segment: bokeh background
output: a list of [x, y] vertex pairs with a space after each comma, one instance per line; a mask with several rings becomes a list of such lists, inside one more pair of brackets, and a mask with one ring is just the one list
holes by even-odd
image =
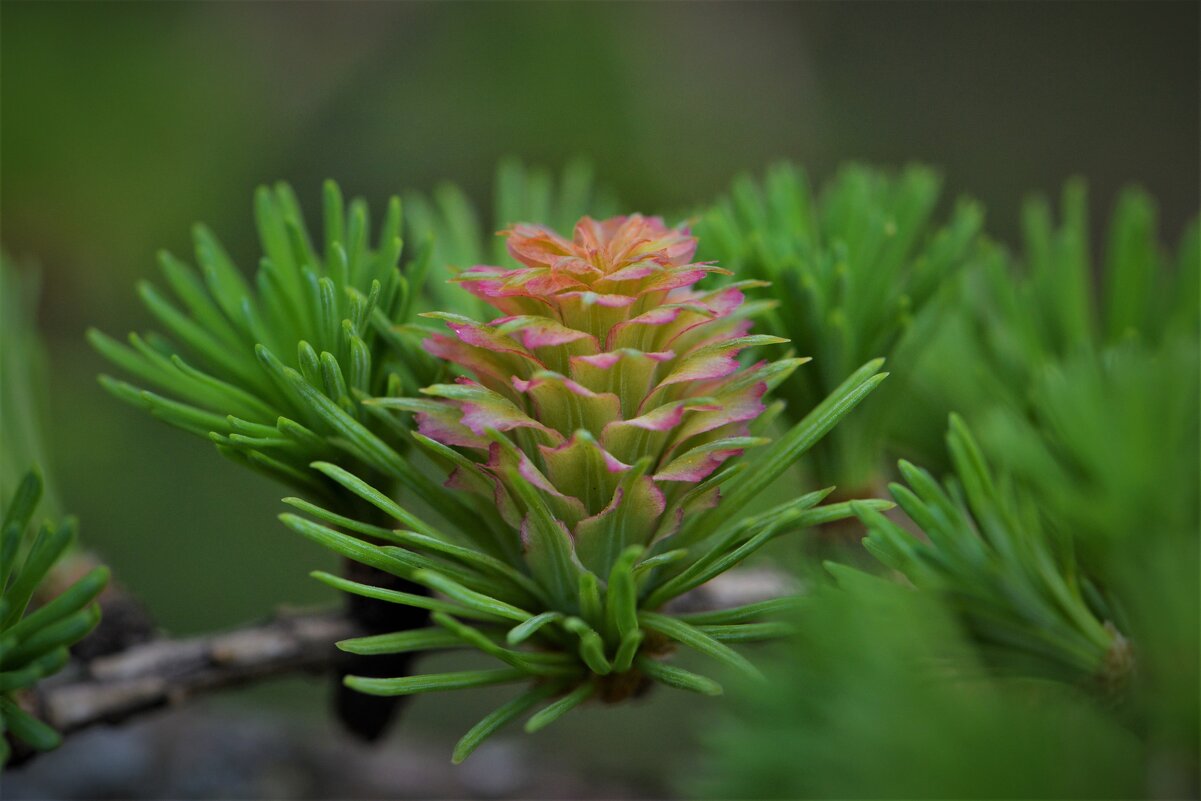
[[[379, 205], [390, 193], [457, 182], [487, 210], [494, 164], [506, 154], [553, 167], [581, 155], [632, 209], [683, 213], [722, 191], [734, 175], [788, 157], [822, 179], [849, 158], [892, 166], [920, 160], [943, 172], [948, 200], [967, 193], [985, 203], [989, 230], [1002, 240], [1015, 236], [1018, 204], [1030, 191], [1055, 194], [1068, 176], [1083, 175], [1090, 184], [1097, 229], [1120, 186], [1139, 183], [1159, 199], [1163, 236], [1173, 243], [1199, 202], [1200, 7], [1196, 2], [946, 3], [38, 3], [5, 1], [0, 8], [0, 204], [4, 249], [41, 269], [39, 320], [52, 365], [48, 437], [51, 474], [65, 506], [83, 520], [83, 533], [172, 633], [188, 634], [264, 616], [275, 603], [314, 603], [329, 598], [305, 575], [328, 558], [275, 523], [280, 492], [265, 481], [227, 467], [215, 451], [109, 398], [94, 381], [104, 365], [82, 340], [88, 325], [115, 335], [150, 325], [132, 287], [155, 273], [154, 254], [161, 247], [186, 256], [192, 222], [207, 221], [247, 269], [256, 261], [250, 199], [257, 184], [284, 178], [313, 211], [326, 176]], [[590, 712], [520, 747], [568, 767], [652, 794], [666, 792], [663, 772], [632, 755], [652, 749], [686, 765], [691, 728], [705, 713], [664, 697], [654, 708]], [[397, 738], [433, 738], [441, 754], [491, 700], [480, 698], [448, 711], [419, 698]], [[325, 691], [298, 685], [235, 698], [324, 725]]]

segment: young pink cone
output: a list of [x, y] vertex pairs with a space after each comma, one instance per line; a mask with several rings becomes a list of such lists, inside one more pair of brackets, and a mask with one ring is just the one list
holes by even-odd
[[[685, 227], [668, 228], [661, 219], [634, 215], [603, 220], [581, 219], [569, 240], [542, 226], [519, 224], [502, 233], [519, 268], [472, 266], [457, 279], [461, 285], [501, 313], [487, 324], [451, 314], [427, 314], [444, 321], [450, 333], [431, 336], [424, 345], [431, 354], [459, 365], [465, 375], [454, 384], [433, 385], [422, 391], [437, 402], [414, 404], [419, 433], [471, 456], [479, 468], [458, 467], [447, 485], [485, 494], [522, 536], [525, 550], [538, 547], [529, 537], [535, 513], [515, 483], [533, 486], [582, 567], [604, 578], [623, 549], [633, 544], [646, 545], [671, 533], [686, 515], [716, 503], [717, 492], [689, 492], [747, 449], [766, 442], [749, 435], [748, 424], [765, 410], [763, 398], [770, 384], [778, 383], [800, 360], [743, 366], [740, 355], [748, 347], [786, 342], [774, 336], [753, 335], [743, 292], [754, 281], [701, 291], [694, 286], [710, 273], [730, 274], [712, 264], [692, 262], [697, 242]], [[530, 563], [539, 579], [537, 558]]]

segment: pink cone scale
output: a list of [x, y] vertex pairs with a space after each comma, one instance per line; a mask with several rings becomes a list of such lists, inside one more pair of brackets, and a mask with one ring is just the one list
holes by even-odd
[[465, 270], [456, 281], [499, 312], [486, 324], [455, 315], [433, 313], [449, 330], [425, 340], [427, 351], [460, 367], [457, 383], [431, 386], [422, 391], [437, 403], [422, 404], [416, 415], [418, 433], [471, 455], [479, 469], [458, 466], [447, 485], [486, 494], [529, 545], [530, 511], [523, 508], [509, 482], [514, 474], [538, 489], [568, 537], [582, 566], [605, 577], [620, 550], [631, 544], [647, 545], [672, 533], [686, 514], [716, 503], [719, 491], [692, 497], [688, 492], [732, 459], [766, 440], [751, 436], [749, 424], [764, 412], [764, 394], [797, 362], [742, 364], [747, 349], [786, 342], [774, 336], [751, 335], [744, 292], [751, 282], [702, 291], [695, 286], [710, 274], [729, 275], [716, 265], [691, 261], [698, 245], [686, 228], [670, 228], [659, 218], [634, 215], [603, 220], [580, 219], [570, 240], [542, 226], [519, 224], [503, 232], [518, 269], [478, 266]]

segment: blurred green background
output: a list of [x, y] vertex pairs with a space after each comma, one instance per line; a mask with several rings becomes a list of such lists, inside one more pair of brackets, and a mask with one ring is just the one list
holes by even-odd
[[848, 158], [895, 166], [914, 159], [935, 165], [945, 175], [947, 201], [967, 192], [986, 204], [989, 231], [1005, 239], [1016, 231], [1018, 203], [1030, 190], [1054, 194], [1071, 174], [1087, 177], [1096, 209], [1108, 209], [1119, 186], [1138, 182], [1160, 201], [1163, 237], [1172, 243], [1199, 204], [1199, 6], [1195, 3], [396, 3], [2, 3], [0, 189], [4, 248], [42, 267], [43, 294], [39, 314], [51, 361], [50, 470], [66, 507], [82, 518], [84, 535], [173, 633], [190, 633], [262, 616], [274, 602], [306, 603], [327, 597], [305, 574], [329, 559], [276, 524], [280, 490], [224, 463], [215, 451], [108, 397], [94, 381], [104, 365], [81, 337], [90, 324], [117, 336], [150, 324], [132, 289], [136, 279], [155, 276], [154, 253], [161, 247], [188, 256], [190, 224], [207, 221], [246, 269], [257, 257], [251, 214], [251, 193], [258, 183], [287, 179], [314, 213], [324, 177], [378, 205], [391, 193], [453, 180], [487, 208], [494, 165], [505, 154], [553, 167], [578, 154], [594, 161], [599, 178], [637, 210], [688, 210], [721, 192], [737, 172], [789, 157], [821, 179]]

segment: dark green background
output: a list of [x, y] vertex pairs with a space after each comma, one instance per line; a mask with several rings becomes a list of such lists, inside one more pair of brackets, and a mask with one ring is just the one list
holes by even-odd
[[2, 3], [2, 243], [10, 253], [41, 263], [44, 287], [40, 318], [54, 368], [49, 440], [62, 497], [123, 580], [178, 634], [234, 624], [282, 602], [307, 602], [325, 597], [305, 573], [328, 560], [275, 523], [280, 490], [228, 467], [212, 449], [124, 407], [101, 391], [93, 378], [105, 365], [81, 340], [89, 324], [116, 335], [150, 324], [133, 293], [134, 280], [153, 275], [157, 248], [188, 254], [190, 223], [204, 219], [248, 268], [255, 260], [250, 195], [259, 182], [289, 179], [311, 209], [325, 176], [379, 204], [390, 192], [456, 181], [486, 205], [493, 166], [503, 154], [554, 166], [577, 154], [593, 159], [601, 178], [638, 210], [687, 209], [722, 191], [734, 174], [786, 156], [822, 178], [847, 158], [894, 165], [917, 159], [941, 168], [950, 194], [972, 193], [986, 204], [993, 233], [1012, 238], [1021, 197], [1030, 190], [1054, 193], [1070, 174], [1089, 178], [1098, 222], [1121, 184], [1139, 182], [1159, 198], [1166, 237], [1173, 240], [1198, 205], [1199, 65], [1197, 3], [620, 3], [340, 3]]

